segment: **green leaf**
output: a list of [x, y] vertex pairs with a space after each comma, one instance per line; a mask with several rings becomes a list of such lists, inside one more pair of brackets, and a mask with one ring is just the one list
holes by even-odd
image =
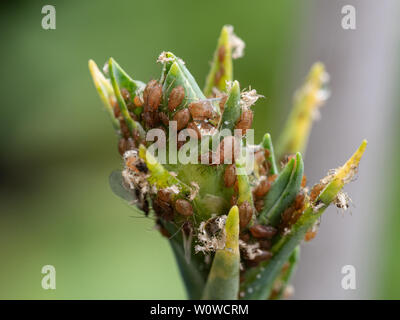
[[229, 92], [227, 101], [226, 101], [224, 110], [222, 115], [221, 124], [221, 130], [225, 129], [229, 129], [233, 133], [236, 123], [239, 118], [241, 114], [240, 97], [240, 86], [238, 81], [234, 81], [232, 86]]
[[244, 201], [248, 201], [251, 205], [253, 202], [251, 187], [249, 181], [248, 175], [246, 173], [246, 164], [244, 160], [244, 158], [238, 158], [235, 163], [238, 182], [238, 199], [237, 203], [240, 204], [244, 202]]
[[239, 266], [240, 262], [239, 243], [239, 214], [238, 207], [234, 206], [230, 210], [225, 224], [226, 240], [224, 249], [217, 250], [215, 254], [213, 262], [203, 294], [203, 299], [214, 300], [234, 300], [238, 298], [239, 280]]
[[227, 26], [223, 26], [218, 42], [209, 73], [206, 80], [206, 84], [204, 90], [204, 94], [208, 97], [212, 96], [212, 90], [214, 87], [221, 91], [226, 92], [226, 81], [232, 81], [233, 77], [233, 72], [231, 52], [231, 46], [229, 40], [229, 31]]
[[180, 86], [184, 88], [185, 93], [185, 97], [180, 105], [175, 109], [178, 110], [185, 108], [190, 102], [198, 100], [205, 99], [205, 96], [201, 92], [199, 88], [194, 86], [192, 81], [188, 79], [181, 67], [177, 61], [174, 61], [170, 67], [163, 84], [163, 91], [164, 111], [169, 114], [171, 114], [167, 107], [168, 98], [171, 92], [175, 87]]
[[[134, 83], [130, 82], [126, 74], [114, 60], [115, 59], [109, 58], [109, 69], [112, 87], [113, 87], [116, 98], [118, 102], [121, 113], [130, 131], [132, 132], [136, 129], [143, 140], [146, 134], [140, 124], [132, 119], [129, 113], [128, 109], [124, 100], [121, 93], [121, 89], [124, 88], [129, 89], [125, 87], [130, 85], [130, 90], [133, 90], [135, 87]], [[139, 87], [137, 85], [136, 89]]]
[[275, 155], [271, 137], [269, 133], [266, 133], [263, 138], [262, 142], [262, 146], [263, 148], [268, 150], [269, 151], [269, 155], [267, 159], [267, 160], [269, 164], [269, 173], [272, 175], [280, 173], [278, 171], [278, 169], [276, 163]]
[[184, 249], [183, 242], [184, 240], [182, 236], [181, 232], [178, 232], [177, 227], [171, 223], [163, 223], [164, 226], [172, 236], [169, 240], [171, 247], [173, 250], [181, 275], [183, 279], [187, 294], [189, 299], [194, 299], [196, 300], [201, 299], [203, 292], [205, 284], [206, 274], [207, 269], [204, 262], [204, 257], [198, 254], [192, 254], [188, 257]]
[[[168, 75], [171, 71], [171, 67], [175, 65], [173, 73], [176, 75], [182, 76], [184, 78], [183, 82], [188, 89], [189, 93], [193, 96], [199, 99], [204, 99], [205, 97], [194, 78], [186, 67], [184, 62], [180, 58], [176, 57], [173, 53], [169, 52], [163, 52], [160, 57], [159, 61], [164, 64], [163, 68], [160, 82], [163, 83], [165, 82]], [[173, 83], [174, 88], [177, 84]]]
[[297, 266], [299, 260], [300, 254], [300, 246], [297, 246], [293, 252], [290, 256], [287, 263], [289, 264], [289, 265], [286, 270], [282, 271], [280, 275], [276, 281], [274, 282], [279, 281], [279, 291], [274, 298], [275, 299], [282, 299], [286, 288], [289, 284]]
[[180, 193], [182, 193], [185, 195], [190, 195], [192, 189], [174, 176], [159, 163], [143, 145], [140, 145], [139, 150], [139, 157], [144, 160], [148, 168], [150, 174], [147, 180], [151, 183], [149, 184], [156, 185], [157, 189], [161, 189], [174, 186], [178, 188]]
[[119, 170], [115, 170], [110, 174], [109, 179], [109, 183], [112, 190], [114, 194], [131, 204], [135, 202], [136, 198], [135, 194], [132, 191], [125, 188], [123, 183], [122, 172]]
[[107, 112], [109, 115], [113, 126], [115, 130], [119, 133], [120, 128], [119, 121], [115, 118], [112, 104], [112, 100], [116, 100], [116, 98], [112, 87], [108, 79], [106, 79], [99, 69], [95, 62], [93, 60], [89, 60], [89, 68], [96, 88], [100, 97], [103, 102]]
[[109, 179], [109, 183], [110, 187], [114, 194], [125, 201], [136, 211], [141, 214], [145, 214], [136, 204], [137, 197], [136, 196], [133, 190], [130, 190], [125, 187], [123, 182], [122, 173], [120, 170], [115, 170], [110, 174]]
[[304, 164], [300, 153], [297, 153], [296, 159], [291, 159], [284, 169], [275, 181], [265, 198], [265, 205], [259, 217], [260, 222], [265, 224], [268, 223], [275, 226], [279, 223], [282, 213], [294, 200], [297, 194], [300, 190], [304, 169]]
[[357, 170], [361, 158], [365, 150], [367, 142], [364, 140], [358, 149], [353, 155], [342, 167], [338, 168], [332, 176], [327, 177], [330, 181], [314, 202], [306, 207], [302, 215], [292, 227], [289, 232], [279, 237], [273, 246], [271, 250], [273, 254], [272, 258], [268, 261], [260, 263], [257, 267], [250, 269], [246, 272], [246, 279], [242, 286], [244, 294], [244, 299], [265, 299], [269, 297], [274, 281], [279, 274], [284, 264], [289, 258], [293, 251], [300, 243], [309, 229], [316, 223], [329, 204], [334, 200], [345, 184], [349, 182]]

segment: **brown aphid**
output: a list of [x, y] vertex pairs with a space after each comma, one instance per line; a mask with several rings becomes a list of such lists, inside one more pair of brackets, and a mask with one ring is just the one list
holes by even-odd
[[259, 198], [263, 198], [268, 192], [270, 190], [271, 184], [267, 179], [262, 179], [255, 189], [253, 193], [254, 193], [255, 197]]
[[292, 214], [291, 225], [295, 224], [300, 217], [301, 217], [302, 213], [302, 212], [300, 209], [299, 211], [295, 211], [293, 215]]
[[294, 207], [296, 210], [300, 210], [302, 209], [304, 205], [305, 195], [304, 193], [300, 192], [300, 193], [296, 195], [296, 197], [294, 201]]
[[123, 137], [127, 139], [131, 136], [130, 131], [128, 127], [123, 119], [120, 119], [119, 121], [120, 125], [120, 129]]
[[315, 237], [317, 233], [318, 232], [314, 231], [310, 230], [312, 231], [308, 231], [305, 236], [304, 240], [308, 242], [309, 241], [310, 241], [315, 238]]
[[193, 122], [188, 123], [187, 128], [187, 129], [192, 129], [187, 131], [192, 138], [196, 139], [200, 139], [201, 137], [201, 133], [196, 123], [192, 121]]
[[130, 93], [129, 92], [126, 88], [122, 88], [121, 90], [121, 94], [123, 98], [125, 101], [126, 102], [130, 101], [131, 97]]
[[173, 220], [174, 216], [174, 213], [171, 205], [170, 204], [159, 199], [156, 199], [153, 203], [153, 208], [157, 215], [166, 221], [170, 221]]
[[219, 83], [223, 76], [224, 76], [225, 72], [225, 70], [223, 66], [222, 67], [222, 64], [216, 73], [214, 79], [215, 83]]
[[138, 130], [137, 129], [133, 129], [132, 132], [132, 136], [134, 140], [134, 141], [139, 142], [140, 142], [140, 134]]
[[162, 85], [157, 82], [156, 82], [149, 93], [148, 98], [148, 104], [152, 111], [157, 111], [158, 108], [161, 102], [162, 94]]
[[170, 190], [166, 189], [159, 189], [157, 192], [157, 199], [158, 199], [167, 203], [171, 203], [171, 197], [172, 195]]
[[307, 178], [305, 174], [304, 174], [302, 178], [301, 185], [302, 188], [305, 188], [307, 183]]
[[169, 126], [169, 119], [166, 113], [162, 112], [159, 112], [159, 118], [163, 124], [167, 127]]
[[249, 229], [254, 238], [259, 238], [272, 239], [275, 234], [277, 233], [277, 229], [271, 226], [268, 226], [258, 224], [251, 226]]
[[265, 157], [264, 152], [263, 150], [258, 150], [260, 151], [255, 152], [254, 157], [255, 162], [259, 165], [263, 163], [265, 161]]
[[269, 250], [272, 246], [272, 244], [271, 240], [267, 239], [261, 239], [257, 242], [259, 242], [259, 245], [261, 249]]
[[284, 155], [282, 160], [281, 161], [281, 165], [282, 167], [286, 166], [287, 163], [292, 159], [294, 159], [294, 165], [296, 165], [296, 155], [294, 154], [288, 154]]
[[158, 81], [156, 80], [150, 80], [147, 84], [143, 92], [143, 96], [144, 104], [148, 105], [148, 103], [149, 97], [154, 86], [155, 87], [158, 83]]
[[177, 122], [177, 129], [178, 131], [184, 129], [187, 125], [189, 123], [190, 117], [190, 113], [188, 109], [183, 109], [179, 111], [174, 115], [173, 120]]
[[276, 174], [272, 175], [268, 177], [268, 182], [271, 184], [275, 181], [278, 175]]
[[213, 135], [217, 130], [212, 124], [207, 121], [200, 121], [198, 124], [199, 130], [202, 134], [209, 135]]
[[251, 205], [248, 201], [245, 201], [239, 205], [239, 213], [240, 225], [240, 229], [244, 229], [248, 224], [250, 221], [252, 217], [253, 211], [253, 209]]
[[228, 98], [228, 95], [227, 94], [223, 94], [221, 97], [219, 104], [221, 115], [224, 112], [225, 104]]
[[118, 144], [118, 151], [121, 156], [125, 155], [124, 154], [127, 150], [127, 139], [123, 138], [120, 138]]
[[234, 191], [236, 194], [239, 193], [239, 184], [237, 178], [236, 180], [233, 187]]
[[159, 219], [157, 219], [156, 222], [156, 227], [164, 237], [169, 238], [171, 236], [169, 232], [167, 230], [162, 224], [162, 221]]
[[231, 207], [237, 204], [238, 197], [236, 196], [238, 195], [232, 195], [231, 200], [230, 198], [230, 203]]
[[175, 111], [175, 110], [182, 102], [185, 96], [185, 91], [183, 87], [182, 86], [178, 86], [174, 88], [173, 88], [169, 96], [168, 103], [168, 110], [171, 112]]
[[137, 94], [134, 98], [133, 102], [135, 107], [142, 107], [144, 103], [138, 95]]
[[268, 260], [272, 257], [272, 253], [269, 251], [265, 250], [261, 250], [260, 254], [258, 254], [252, 261], [256, 263], [257, 263]]
[[253, 118], [253, 114], [252, 110], [248, 109], [247, 109], [243, 111], [235, 127], [235, 129], [239, 129], [242, 130], [242, 134], [244, 135], [248, 129], [250, 129], [252, 124]]
[[119, 119], [121, 117], [121, 113], [120, 109], [118, 105], [117, 105], [113, 107], [113, 111], [115, 118]]
[[247, 232], [241, 232], [239, 235], [239, 239], [247, 243], [250, 239], [250, 234]]
[[142, 116], [144, 121], [147, 128], [153, 128], [158, 126], [160, 122], [159, 113], [157, 112], [145, 111]]
[[210, 102], [208, 101], [198, 101], [190, 103], [188, 107], [191, 115], [194, 120], [203, 120], [212, 118], [213, 114], [213, 108]]
[[178, 139], [177, 144], [177, 149], [179, 150], [185, 145], [187, 141], [179, 141]]
[[257, 212], [261, 212], [264, 206], [264, 201], [263, 199], [259, 199], [255, 201], [254, 205]]
[[193, 215], [193, 208], [190, 202], [186, 200], [182, 199], [178, 199], [175, 203], [175, 208], [178, 213], [184, 216], [189, 216]]
[[130, 111], [129, 110], [129, 114], [132, 119], [136, 121], [138, 120], [138, 116], [132, 112]]
[[321, 183], [317, 183], [319, 184], [314, 185], [310, 192], [310, 199], [311, 201], [315, 201], [319, 195], [322, 190], [324, 189], [325, 185]]
[[219, 164], [225, 163], [227, 164], [234, 163], [236, 158], [238, 157], [240, 150], [240, 142], [233, 136], [226, 136], [220, 143], [217, 150], [217, 161], [219, 161]]
[[260, 166], [259, 169], [259, 175], [262, 176], [266, 176], [267, 174], [267, 168], [264, 166]]
[[126, 150], [134, 150], [136, 147], [135, 140], [134, 142], [133, 138], [129, 137], [127, 140]]
[[191, 234], [192, 234], [193, 230], [193, 226], [191, 221], [185, 221], [182, 226], [182, 229], [185, 235], [188, 236]]
[[234, 164], [231, 164], [226, 167], [224, 174], [224, 183], [227, 188], [228, 188], [232, 187], [235, 183], [236, 179], [236, 168]]
[[162, 236], [166, 238], [170, 238], [171, 236], [170, 234], [166, 228], [160, 225], [159, 228], [158, 226], [160, 232]]
[[226, 49], [224, 45], [223, 45], [219, 47], [218, 52], [218, 58], [219, 62], [223, 62], [225, 57]]
[[295, 211], [295, 210], [294, 206], [291, 206], [284, 210], [284, 211], [281, 216], [282, 224], [283, 228], [286, 224], [288, 224], [292, 218], [293, 214]]

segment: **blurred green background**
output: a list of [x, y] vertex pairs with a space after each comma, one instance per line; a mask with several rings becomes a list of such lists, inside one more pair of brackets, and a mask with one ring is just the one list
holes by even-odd
[[[223, 24], [233, 24], [237, 33], [246, 43], [245, 57], [235, 62], [234, 74], [244, 88], [250, 85], [267, 98], [257, 104], [255, 122], [257, 141], [267, 129], [274, 138], [278, 135], [291, 105], [293, 91], [301, 81], [314, 58], [319, 59], [307, 41], [307, 29], [319, 29], [315, 1], [158, 1], [25, 1], [2, 2], [0, 15], [2, 76], [1, 82], [0, 137], [0, 298], [75, 299], [178, 299], [186, 296], [168, 243], [153, 228], [153, 220], [143, 218], [113, 195], [108, 186], [108, 174], [121, 166], [113, 130], [94, 87], [86, 64], [91, 57], [101, 66], [112, 55], [133, 78], [146, 81], [159, 76], [160, 67], [155, 61], [160, 51], [169, 50], [181, 57], [202, 87], [220, 30]], [[397, 232], [400, 214], [386, 197], [387, 193], [380, 191], [377, 200], [384, 204], [389, 216], [393, 218], [385, 232], [390, 250], [377, 258], [384, 267], [376, 271], [382, 279], [366, 296], [372, 298], [400, 298], [400, 260], [389, 253], [399, 252], [400, 238]], [[41, 7], [46, 4], [55, 5], [57, 14], [56, 30], [42, 30], [41, 25]], [[41, 267], [48, 264], [54, 265], [57, 272], [57, 290], [41, 289]], [[400, 132], [392, 133], [393, 146]], [[340, 24], [340, 6], [335, 16]], [[331, 162], [336, 165], [345, 159], [339, 158]], [[345, 150], [349, 155], [354, 146]], [[385, 179], [392, 182], [387, 173]]]

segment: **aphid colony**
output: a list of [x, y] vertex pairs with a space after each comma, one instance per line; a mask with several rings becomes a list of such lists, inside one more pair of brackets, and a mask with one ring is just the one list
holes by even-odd
[[[296, 96], [294, 110], [288, 121], [275, 152], [270, 135], [266, 133], [259, 145], [254, 145], [251, 127], [254, 116], [251, 106], [261, 97], [254, 89], [241, 90], [239, 81], [233, 81], [232, 59], [243, 56], [244, 42], [235, 35], [231, 26], [224, 25], [203, 91], [181, 59], [170, 52], [162, 52], [157, 61], [162, 64], [161, 78], [144, 83], [133, 79], [110, 57], [102, 74], [93, 61], [88, 62], [97, 89], [118, 135], [118, 150], [124, 161], [123, 172], [110, 175], [110, 185], [115, 193], [139, 208], [154, 221], [161, 234], [169, 239], [191, 298], [218, 299], [254, 299], [279, 298], [285, 295], [288, 281], [298, 258], [300, 239], [308, 241], [315, 237], [323, 211], [331, 203], [344, 210], [348, 209], [350, 200], [340, 189], [353, 178], [366, 145], [366, 140], [345, 165], [333, 171], [308, 190], [302, 155], [312, 121], [310, 113], [321, 104], [321, 99], [314, 99], [323, 85], [324, 66], [320, 63], [314, 65], [304, 85]], [[276, 163], [281, 160], [281, 169]]]
[[[292, 204], [285, 209], [277, 226], [265, 225], [257, 222], [257, 215], [263, 210], [265, 198], [276, 178], [277, 174], [270, 174], [269, 150], [264, 148], [254, 148], [255, 169], [251, 178], [252, 194], [252, 201], [244, 201], [238, 204], [238, 180], [235, 163], [224, 165], [224, 148], [234, 149], [235, 140], [231, 135], [222, 139], [218, 148], [220, 160], [217, 164], [223, 168], [223, 185], [232, 191], [230, 206], [238, 205], [240, 221], [240, 243], [242, 263], [242, 273], [247, 268], [257, 266], [260, 262], [270, 259], [272, 255], [270, 250], [275, 235], [289, 230], [301, 215], [307, 195], [305, 175], [300, 190]], [[148, 214], [151, 209], [155, 212], [157, 227], [164, 236], [172, 237], [163, 224], [167, 221], [177, 223], [186, 235], [197, 235], [197, 251], [208, 253], [215, 251], [215, 243], [219, 243], [223, 237], [221, 220], [214, 217], [200, 224], [196, 224], [196, 215], [194, 205], [188, 194], [184, 195], [178, 189], [169, 187], [158, 189], [146, 182], [149, 175], [145, 162], [138, 157], [137, 152], [138, 144], [146, 144], [139, 136], [136, 130], [130, 132], [121, 113], [117, 102], [113, 101], [115, 117], [119, 120], [121, 136], [118, 146], [119, 154], [124, 155], [125, 163], [124, 177], [126, 182], [131, 185], [138, 200], [138, 206]], [[216, 92], [212, 98], [194, 101], [187, 100], [184, 87], [179, 85], [172, 88], [167, 96], [163, 90], [162, 84], [156, 80], [150, 80], [141, 92], [137, 92], [133, 100], [128, 90], [122, 88], [121, 94], [128, 109], [130, 117], [147, 130], [153, 128], [160, 128], [166, 132], [171, 120], [176, 121], [178, 131], [188, 128], [193, 130], [197, 139], [211, 132], [217, 132], [221, 116], [224, 112], [227, 95]], [[254, 96], [243, 94], [242, 99], [242, 111], [236, 123], [234, 128], [242, 130], [243, 136], [250, 129], [253, 119], [253, 112], [249, 106], [257, 100], [252, 100]], [[208, 165], [215, 165], [211, 152], [199, 157], [208, 157]], [[310, 193], [311, 199], [321, 191], [318, 184]], [[224, 51], [222, 46], [217, 53], [222, 60]], [[217, 98], [219, 110], [215, 108], [214, 98]], [[289, 156], [285, 159], [283, 166], [293, 157]], [[221, 68], [215, 77], [219, 77], [223, 71]], [[235, 153], [233, 152], [231, 162], [235, 162]], [[178, 149], [183, 143], [178, 141]], [[309, 232], [315, 234], [315, 228]], [[307, 240], [312, 237], [308, 233]]]

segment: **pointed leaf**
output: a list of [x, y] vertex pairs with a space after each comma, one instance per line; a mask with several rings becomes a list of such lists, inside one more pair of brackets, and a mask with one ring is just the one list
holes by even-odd
[[298, 263], [300, 255], [300, 246], [297, 246], [287, 261], [288, 267], [284, 267], [280, 275], [276, 281], [275, 279], [275, 284], [278, 280], [279, 290], [273, 298], [274, 299], [281, 299], [283, 298], [286, 287], [290, 284], [291, 278], [292, 278]]
[[[295, 161], [295, 165], [292, 171], [289, 180], [285, 186], [282, 182], [287, 179], [286, 171], [284, 176], [283, 174], [281, 179], [278, 178], [274, 184], [277, 187], [272, 190], [272, 189], [267, 193], [265, 203], [266, 203], [260, 215], [260, 221], [263, 223], [268, 223], [275, 226], [279, 223], [281, 216], [283, 212], [294, 200], [296, 196], [300, 190], [304, 169], [304, 164], [300, 153], [297, 153]], [[279, 191], [283, 191], [278, 196]]]
[[192, 253], [189, 260], [188, 260], [184, 250], [182, 234], [178, 232], [177, 227], [171, 223], [163, 222], [163, 224], [170, 234], [172, 235], [169, 241], [174, 253], [181, 275], [183, 279], [187, 294], [189, 299], [201, 299], [206, 281], [207, 274], [206, 273], [207, 269], [204, 262], [204, 257], [200, 256], [202, 255]]
[[226, 81], [232, 81], [233, 77], [233, 72], [230, 39], [230, 35], [228, 26], [223, 26], [214, 55], [210, 71], [208, 75], [206, 80], [206, 84], [204, 90], [204, 94], [208, 97], [212, 96], [212, 91], [214, 87], [221, 91], [226, 91]]
[[244, 294], [244, 299], [266, 299], [270, 294], [274, 281], [285, 263], [294, 250], [300, 243], [309, 229], [314, 225], [328, 206], [335, 198], [345, 184], [349, 182], [357, 170], [361, 158], [365, 150], [367, 142], [364, 140], [358, 149], [348, 161], [341, 167], [337, 169], [333, 175], [329, 177], [330, 181], [313, 203], [308, 205], [299, 219], [291, 228], [289, 232], [279, 237], [271, 249], [273, 256], [270, 260], [262, 263], [257, 267], [250, 269], [246, 273], [246, 279], [242, 286]]
[[238, 206], [233, 206], [228, 215], [225, 226], [226, 237], [225, 248], [217, 251], [216, 252], [203, 295], [203, 299], [218, 300], [232, 300], [237, 299], [239, 286], [239, 265], [240, 261], [239, 246], [239, 215]]
[[171, 65], [163, 83], [163, 94], [164, 108], [163, 110], [169, 114], [173, 114], [167, 109], [168, 99], [170, 94], [173, 89], [178, 86], [182, 86], [185, 92], [185, 96], [182, 102], [175, 110], [179, 110], [187, 107], [190, 102], [205, 99], [205, 97], [202, 92], [200, 96], [198, 91], [191, 81], [189, 81], [181, 67], [179, 65], [177, 61], [175, 61]]
[[[176, 64], [174, 73], [176, 74], [181, 73], [185, 80], [185, 84], [190, 90], [191, 94], [200, 99], [204, 99], [205, 97], [203, 93], [199, 87], [196, 81], [192, 75], [186, 67], [184, 62], [180, 58], [176, 57], [173, 53], [169, 52], [163, 52], [159, 57], [158, 61], [164, 64], [163, 68], [160, 83], [164, 83], [168, 74], [172, 70], [170, 70], [174, 64]], [[175, 84], [172, 85], [176, 86]]]
[[267, 160], [269, 164], [269, 173], [272, 175], [280, 173], [278, 171], [278, 169], [276, 163], [275, 155], [271, 137], [269, 133], [268, 133], [263, 136], [262, 146], [263, 148], [268, 150], [269, 151], [269, 155], [267, 159]]
[[111, 79], [111, 83], [114, 90], [115, 95], [118, 102], [121, 113], [124, 119], [126, 124], [131, 132], [137, 130], [141, 138], [144, 139], [145, 133], [143, 129], [140, 124], [132, 119], [129, 113], [128, 109], [124, 100], [121, 93], [121, 89], [129, 85], [131, 90], [135, 89], [134, 88], [134, 84], [128, 79], [126, 74], [112, 58], [109, 59], [109, 70]]
[[120, 127], [118, 120], [115, 118], [113, 108], [112, 101], [117, 101], [112, 87], [108, 79], [106, 79], [99, 69], [95, 62], [93, 60], [89, 60], [89, 67], [94, 83], [99, 95], [103, 102], [105, 106], [106, 110], [110, 117], [113, 127], [119, 133]]
[[174, 176], [159, 163], [143, 145], [140, 145], [139, 150], [139, 157], [144, 160], [150, 172], [150, 176], [147, 178], [150, 183], [156, 185], [157, 189], [160, 189], [174, 186], [178, 188], [180, 193], [181, 192], [186, 195], [190, 195], [192, 189]]
[[130, 190], [125, 187], [123, 181], [122, 172], [119, 170], [115, 170], [110, 174], [109, 179], [109, 183], [110, 187], [114, 194], [125, 201], [131, 206], [138, 212], [143, 215], [145, 213], [136, 205], [136, 201], [137, 199], [135, 194], [133, 190]]
[[235, 127], [236, 123], [239, 118], [241, 114], [240, 97], [240, 86], [238, 81], [234, 81], [232, 86], [228, 94], [228, 98], [225, 104], [225, 107], [222, 115], [221, 124], [221, 130], [226, 129], [233, 131]]

